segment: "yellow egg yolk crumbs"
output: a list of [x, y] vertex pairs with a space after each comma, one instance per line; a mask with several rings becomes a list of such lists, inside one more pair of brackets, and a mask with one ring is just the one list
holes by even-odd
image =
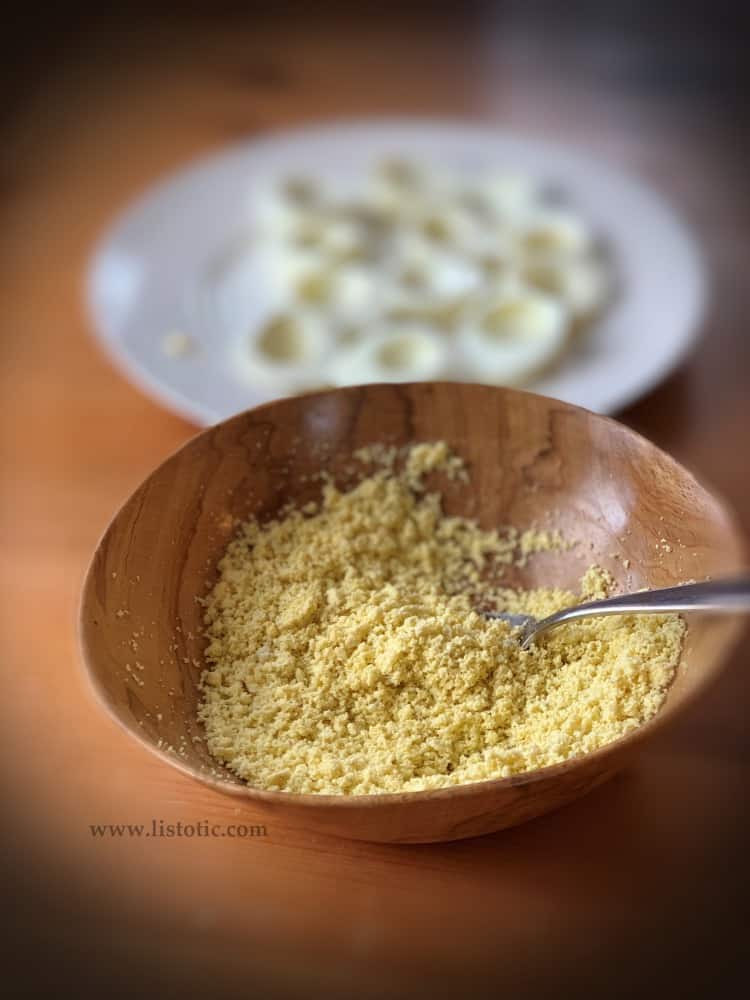
[[219, 564], [220, 578], [206, 600], [207, 670], [203, 673], [201, 714], [210, 753], [252, 786], [295, 793], [366, 794], [431, 789], [517, 774], [590, 752], [635, 729], [659, 710], [679, 658], [685, 624], [676, 616], [617, 616], [584, 620], [560, 627], [523, 651], [514, 630], [504, 621], [488, 620], [474, 610], [478, 603], [541, 617], [579, 601], [605, 595], [613, 582], [604, 571], [592, 566], [581, 582], [580, 595], [554, 589], [481, 591], [491, 573], [536, 551], [563, 547], [559, 537], [546, 532], [484, 531], [471, 521], [442, 514], [440, 495], [424, 488], [423, 475], [439, 468], [452, 478], [466, 478], [462, 462], [441, 442], [400, 449], [366, 448], [354, 456], [376, 469], [346, 493], [325, 480], [321, 503], [285, 513], [271, 523], [246, 522]]

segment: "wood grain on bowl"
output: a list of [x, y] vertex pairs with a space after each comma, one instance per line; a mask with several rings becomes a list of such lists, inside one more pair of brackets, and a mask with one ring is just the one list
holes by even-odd
[[740, 626], [732, 618], [692, 618], [679, 667], [663, 708], [652, 723], [595, 753], [529, 774], [429, 792], [371, 796], [304, 796], [249, 788], [208, 754], [196, 713], [203, 662], [202, 609], [199, 600], [216, 579], [216, 566], [239, 521], [250, 517], [269, 518], [289, 501], [302, 503], [319, 495], [312, 475], [324, 469], [346, 482], [352, 451], [366, 444], [445, 440], [468, 463], [472, 484], [442, 484], [447, 511], [477, 518], [482, 526], [554, 527], [575, 545], [564, 553], [540, 554], [509, 572], [514, 586], [574, 585], [593, 561], [609, 570], [623, 590], [663, 586], [730, 572], [743, 566], [742, 545], [729, 513], [685, 469], [644, 439], [618, 423], [553, 400], [514, 390], [447, 383], [356, 387], [278, 401], [234, 417], [198, 435], [158, 468], [119, 510], [96, 549], [83, 590], [80, 628], [85, 663], [99, 698], [115, 718], [148, 747], [195, 777], [252, 803], [276, 819], [343, 836], [389, 842], [425, 842], [468, 837], [513, 825], [570, 802], [614, 774], [647, 736], [677, 712], [717, 671]]

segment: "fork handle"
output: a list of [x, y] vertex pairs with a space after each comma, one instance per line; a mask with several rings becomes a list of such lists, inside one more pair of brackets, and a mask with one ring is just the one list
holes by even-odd
[[750, 573], [734, 578], [703, 582], [618, 596], [584, 603], [561, 611], [541, 620], [530, 630], [535, 636], [558, 624], [580, 618], [621, 613], [708, 611], [731, 613], [750, 611]]

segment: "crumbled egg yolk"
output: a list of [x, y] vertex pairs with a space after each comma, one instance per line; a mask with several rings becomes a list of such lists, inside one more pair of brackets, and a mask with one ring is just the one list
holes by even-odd
[[440, 495], [425, 490], [424, 473], [440, 468], [452, 478], [466, 479], [466, 470], [443, 442], [414, 445], [404, 453], [377, 445], [354, 456], [378, 467], [347, 493], [326, 480], [321, 503], [289, 512], [268, 524], [246, 523], [219, 563], [220, 577], [206, 601], [207, 669], [202, 678], [203, 700], [199, 711], [211, 754], [254, 787], [298, 793], [363, 794], [424, 790], [512, 775], [550, 765], [596, 749], [635, 729], [659, 710], [679, 658], [685, 624], [678, 616], [614, 616], [567, 623], [524, 651], [507, 622], [486, 619], [474, 609], [478, 597], [500, 609], [542, 617], [579, 600], [605, 596], [613, 580], [596, 566], [583, 576], [580, 596], [556, 589], [514, 590], [488, 585], [486, 576], [541, 549], [560, 549], [560, 538], [548, 532], [483, 531], [474, 522], [442, 514]]

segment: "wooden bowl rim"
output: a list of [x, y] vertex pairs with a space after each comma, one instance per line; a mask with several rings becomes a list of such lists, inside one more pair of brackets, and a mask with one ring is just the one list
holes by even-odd
[[[640, 442], [692, 482], [716, 507], [743, 563], [747, 564], [747, 545], [731, 506], [715, 490], [706, 488], [693, 472], [643, 435], [611, 417], [544, 395], [510, 387], [445, 381], [410, 383], [374, 383], [324, 390], [276, 399], [248, 409], [200, 430], [163, 459], [120, 504], [99, 537], [85, 572], [78, 605], [76, 633], [80, 652], [79, 666], [97, 703], [117, 726], [156, 757], [188, 776], [223, 793], [277, 805], [293, 805], [307, 810], [322, 807], [350, 810], [361, 806], [374, 808], [456, 798], [530, 786], [565, 775], [586, 765], [600, 763], [639, 743], [672, 721], [699, 698], [724, 669], [728, 654], [737, 643], [745, 627], [739, 617], [725, 620], [724, 636], [713, 666], [672, 710], [664, 712], [662, 706], [654, 716], [631, 732], [591, 752], [572, 757], [559, 763], [502, 778], [494, 778], [420, 791], [342, 795], [273, 791], [222, 779], [201, 771], [159, 747], [118, 716], [97, 676], [87, 634], [86, 607], [92, 584], [94, 565], [103, 544], [116, 525], [121, 514], [137, 494], [169, 464], [198, 441], [219, 429], [265, 413], [279, 406], [302, 400], [310, 401], [335, 395], [353, 395], [364, 390], [454, 387], [459, 386], [480, 392], [530, 397], [612, 426], [620, 433]], [[225, 767], [217, 760], [216, 767]]]

